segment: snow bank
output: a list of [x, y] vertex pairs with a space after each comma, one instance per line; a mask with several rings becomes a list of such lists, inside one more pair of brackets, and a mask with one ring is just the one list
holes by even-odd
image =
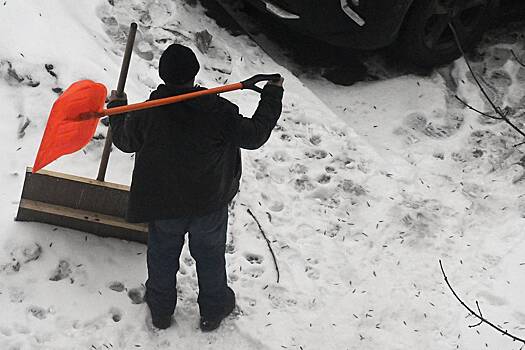
[[[524, 246], [522, 229], [524, 213], [523, 197], [524, 189], [523, 147], [513, 147], [523, 141], [516, 132], [505, 124], [480, 116], [464, 107], [454, 96], [458, 96], [479, 110], [492, 114], [489, 104], [482, 96], [464, 62], [462, 58], [448, 67], [441, 68], [429, 77], [406, 75], [393, 77], [384, 81], [360, 83], [350, 87], [339, 87], [322, 80], [310, 79], [306, 76], [301, 79], [343, 120], [352, 127], [382, 156], [390, 161], [399, 178], [401, 200], [384, 211], [386, 226], [381, 235], [404, 247], [377, 260], [380, 265], [389, 264], [391, 268], [389, 283], [380, 287], [386, 289], [384, 297], [406, 308], [389, 305], [381, 314], [406, 321], [406, 328], [396, 328], [396, 341], [384, 348], [448, 349], [453, 348], [520, 348], [516, 344], [485, 326], [470, 328], [466, 326], [477, 323], [456, 301], [443, 283], [437, 259], [442, 259], [451, 282], [460, 296], [474, 309], [477, 299], [485, 317], [522, 337], [525, 318], [521, 312], [523, 301], [520, 294], [523, 287], [522, 254]], [[525, 106], [525, 70], [513, 56], [511, 50], [523, 61], [525, 50], [523, 44], [524, 32], [523, 23], [489, 33], [476, 54], [471, 56], [472, 64], [492, 99], [498, 106], [509, 111], [509, 115], [523, 131], [523, 113]], [[413, 284], [411, 288], [396, 289]], [[407, 242], [411, 249], [405, 250]]]

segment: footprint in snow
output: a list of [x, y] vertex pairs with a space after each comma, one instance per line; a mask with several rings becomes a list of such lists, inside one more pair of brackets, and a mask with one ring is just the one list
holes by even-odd
[[283, 210], [284, 208], [284, 203], [280, 201], [276, 200], [278, 201], [273, 201], [268, 205], [268, 209], [274, 212], [279, 212]]
[[297, 305], [297, 300], [291, 297], [287, 297], [286, 295], [286, 291], [282, 290], [277, 289], [279, 288], [274, 288], [270, 289], [270, 287], [267, 291], [267, 296], [272, 306], [277, 309], [292, 307]]
[[432, 138], [446, 138], [455, 134], [464, 124], [464, 118], [462, 113], [451, 113], [443, 111], [437, 111], [428, 116], [420, 112], [415, 112], [408, 115], [407, 116], [404, 123], [407, 129], [421, 133]]
[[26, 130], [29, 126], [31, 123], [31, 119], [28, 118], [28, 117], [21, 114], [19, 114], [17, 118], [19, 120], [19, 124], [17, 132], [17, 135], [18, 139], [23, 139], [26, 134]]
[[473, 66], [481, 66], [478, 72], [482, 72], [484, 70], [490, 70], [502, 68], [512, 57], [511, 51], [507, 48], [496, 47], [488, 50], [489, 51], [487, 57], [480, 62], [473, 63]]
[[20, 262], [13, 258], [11, 262], [0, 266], [0, 271], [4, 272], [8, 274], [15, 273], [19, 271], [21, 266]]
[[283, 133], [282, 135], [281, 133], [280, 139], [285, 142], [290, 142], [292, 141], [292, 137], [290, 135]]
[[122, 314], [121, 310], [115, 307], [112, 307], [109, 311], [110, 314], [113, 321], [117, 323], [118, 322], [120, 322], [122, 318]]
[[277, 151], [272, 155], [272, 159], [276, 162], [285, 162], [290, 159], [288, 155], [287, 152], [283, 151]]
[[144, 301], [145, 292], [145, 288], [144, 286], [140, 286], [140, 287], [133, 288], [128, 291], [128, 296], [131, 300], [133, 304], [142, 304]]
[[337, 171], [334, 167], [330, 166], [326, 166], [325, 169], [326, 172], [329, 173], [337, 173]]
[[308, 158], [313, 159], [315, 159], [314, 158], [318, 160], [326, 158], [328, 155], [328, 153], [326, 151], [318, 149], [311, 151], [306, 151], [305, 154]]
[[183, 258], [183, 261], [186, 266], [190, 267], [194, 265], [194, 259], [190, 258], [192, 257], [187, 256]]
[[412, 145], [417, 143], [420, 142], [420, 138], [416, 136], [414, 132], [406, 129], [402, 127], [397, 127], [393, 132], [394, 135], [402, 137], [405, 144], [408, 145]]
[[42, 249], [40, 245], [36, 243], [33, 243], [26, 246], [20, 248], [12, 253], [13, 256], [17, 256], [18, 259], [22, 261], [22, 263], [26, 263], [37, 260], [40, 256], [42, 253]]
[[48, 280], [55, 281], [59, 281], [69, 277], [72, 273], [71, 269], [70, 264], [69, 262], [65, 260], [61, 260], [58, 265], [56, 269], [53, 271], [51, 276]]
[[25, 299], [25, 294], [23, 290], [18, 288], [12, 288], [10, 289], [9, 290], [9, 298], [11, 303], [22, 303]]
[[108, 288], [112, 290], [117, 292], [121, 292], [124, 291], [125, 287], [124, 284], [118, 281], [112, 281], [108, 286]]
[[245, 258], [250, 264], [262, 264], [263, 260], [263, 257], [259, 255], [255, 254], [247, 254], [246, 253]]
[[309, 170], [310, 169], [306, 166], [302, 164], [298, 163], [294, 163], [289, 169], [290, 174], [291, 173], [298, 174], [306, 174]]
[[[98, 12], [98, 16], [102, 23], [103, 23], [106, 34], [118, 45], [120, 49], [124, 48], [127, 41], [127, 37], [129, 30], [129, 26], [119, 23], [117, 18], [107, 13], [103, 8], [99, 8]], [[138, 30], [135, 39], [134, 51], [138, 56], [147, 61], [152, 61], [155, 55], [152, 50], [152, 46], [145, 36], [142, 30]]]
[[326, 174], [323, 174], [317, 178], [317, 182], [321, 184], [326, 184], [330, 182], [332, 177]]
[[281, 201], [277, 199], [277, 200], [270, 196], [264, 193], [261, 193], [260, 196], [262, 201], [268, 209], [274, 212], [279, 212], [283, 210], [284, 208], [284, 203]]
[[306, 265], [305, 268], [305, 272], [308, 278], [312, 279], [313, 280], [317, 280], [320, 278], [320, 274], [318, 270], [312, 266], [308, 265]]
[[513, 81], [509, 73], [504, 70], [500, 69], [493, 71], [490, 75], [490, 81], [492, 85], [500, 90], [500, 91], [503, 90], [505, 95], [507, 93], [509, 88], [513, 83]]
[[338, 187], [347, 193], [358, 196], [362, 196], [366, 194], [368, 192], [362, 186], [349, 179], [345, 179], [342, 183], [338, 185]]
[[299, 178], [295, 179], [294, 183], [293, 184], [295, 190], [299, 192], [307, 191], [311, 191], [316, 187], [312, 183], [310, 179], [307, 175], [304, 175]]
[[10, 253], [11, 262], [6, 264], [0, 265], [0, 271], [3, 271], [7, 273], [14, 273], [18, 272], [23, 265], [30, 262], [38, 259], [42, 253], [42, 249], [40, 245], [36, 243], [32, 243], [27, 245], [17, 247], [13, 249]]
[[314, 136], [311, 136], [309, 140], [312, 144], [316, 146], [320, 144], [322, 141], [321, 136], [317, 135], [312, 135]]
[[34, 317], [41, 320], [45, 319], [47, 316], [48, 312], [47, 310], [43, 308], [38, 306], [33, 305], [29, 307], [28, 306], [27, 312], [31, 314]]
[[16, 86], [25, 85], [31, 87], [38, 87], [40, 84], [40, 82], [33, 79], [30, 74], [20, 73], [13, 65], [10, 61], [6, 60], [0, 60], [0, 78], [4, 79], [10, 86]]

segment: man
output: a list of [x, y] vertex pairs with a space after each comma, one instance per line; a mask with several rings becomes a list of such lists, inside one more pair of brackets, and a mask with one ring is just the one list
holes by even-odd
[[[189, 246], [191, 254], [195, 260], [199, 286], [200, 327], [202, 331], [213, 331], [235, 307], [235, 293], [228, 287], [225, 266], [225, 250], [229, 203], [238, 191], [241, 172], [240, 148], [257, 149], [267, 141], [281, 113], [283, 89], [281, 80], [265, 84], [258, 107], [251, 119], [242, 117], [237, 106], [218, 95], [210, 95], [183, 102], [110, 118], [114, 146], [125, 152], [136, 152], [127, 216], [129, 222], [149, 222], [149, 233], [147, 257], [148, 273], [145, 300], [151, 312], [153, 326], [163, 329], [170, 327], [177, 300], [176, 285], [176, 275], [185, 234], [189, 232]], [[159, 62], [159, 74], [164, 83], [151, 93], [150, 99], [158, 99], [203, 89], [194, 85], [194, 79], [200, 67], [193, 50], [181, 45], [173, 44], [164, 51]], [[126, 104], [126, 97], [118, 97], [113, 91], [109, 107]]]

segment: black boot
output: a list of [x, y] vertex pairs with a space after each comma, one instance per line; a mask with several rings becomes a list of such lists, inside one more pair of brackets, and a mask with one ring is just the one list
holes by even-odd
[[153, 315], [152, 313], [152, 322], [153, 326], [159, 329], [166, 329], [170, 327], [171, 325], [172, 319], [171, 315]]
[[227, 302], [222, 311], [216, 314], [205, 315], [201, 315], [200, 322], [200, 329], [204, 332], [209, 332], [217, 329], [220, 325], [223, 319], [229, 315], [233, 311], [235, 307], [235, 295], [233, 291], [228, 287], [227, 298]]
[[166, 315], [158, 314], [153, 312], [148, 301], [148, 295], [147, 290], [144, 296], [144, 300], [148, 306], [150, 310], [151, 319], [153, 326], [161, 330], [166, 329], [170, 327], [172, 322], [172, 316], [170, 315]]

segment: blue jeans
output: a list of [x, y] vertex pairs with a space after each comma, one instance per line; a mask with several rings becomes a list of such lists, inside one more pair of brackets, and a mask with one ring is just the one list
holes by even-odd
[[184, 236], [188, 231], [190, 253], [195, 260], [199, 287], [198, 302], [201, 316], [213, 317], [219, 315], [235, 301], [234, 293], [227, 285], [225, 262], [225, 250], [228, 215], [228, 210], [226, 205], [224, 208], [201, 217], [186, 217], [167, 220], [159, 220], [149, 223], [149, 232], [147, 256], [148, 274], [148, 279], [146, 283], [146, 301], [151, 311], [153, 317], [168, 315], [173, 315], [177, 303], [176, 281], [176, 274], [179, 268], [179, 259], [184, 243]]

